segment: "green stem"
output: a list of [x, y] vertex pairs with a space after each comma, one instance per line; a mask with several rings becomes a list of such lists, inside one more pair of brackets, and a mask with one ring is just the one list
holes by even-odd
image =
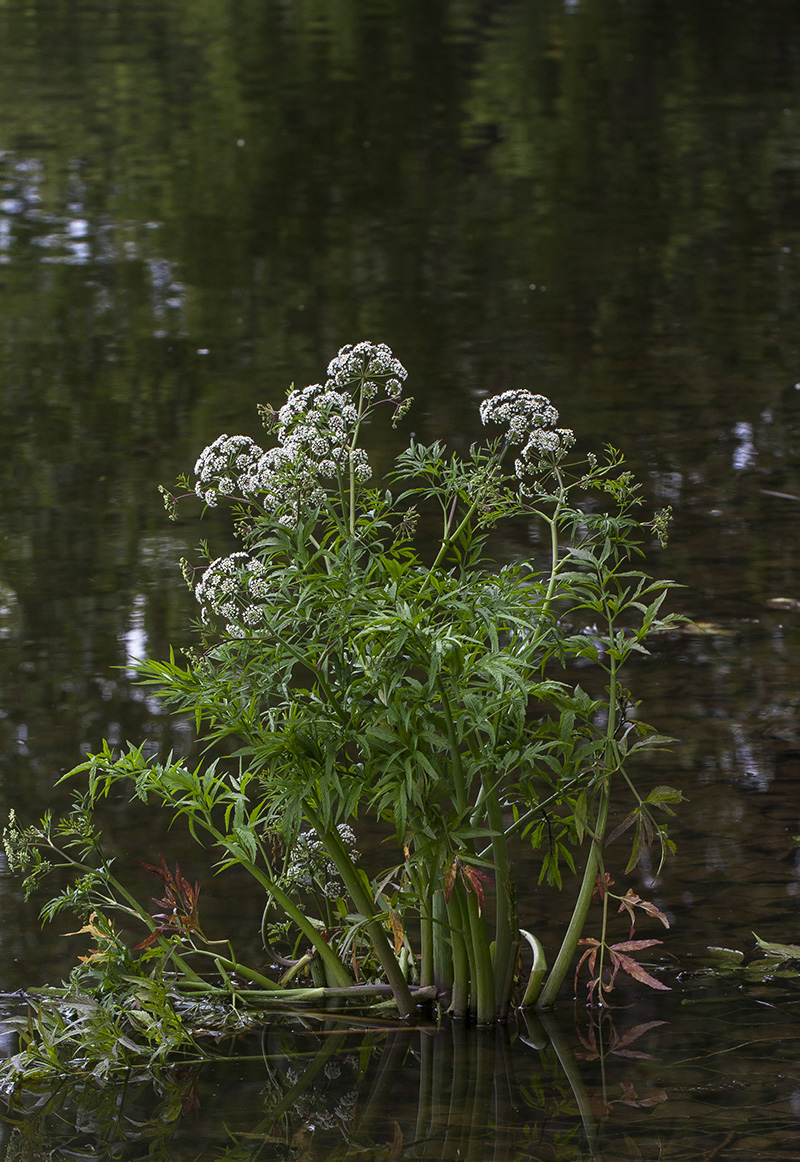
[[420, 891], [420, 982], [421, 986], [433, 985], [435, 980], [434, 967], [434, 924], [432, 891], [429, 877], [426, 875]]
[[[443, 561], [450, 547], [458, 538], [467, 526], [478, 507], [479, 501], [476, 499], [471, 505], [467, 512], [456, 528], [452, 533], [445, 532], [440, 548], [434, 561], [430, 568], [429, 573], [433, 574]], [[450, 526], [451, 522], [449, 519], [446, 525]], [[423, 583], [422, 590], [425, 588], [425, 583]]]
[[551, 541], [551, 568], [548, 586], [542, 608], [543, 613], [547, 613], [554, 594], [557, 571], [559, 564], [559, 552], [557, 519], [561, 506], [560, 499], [552, 517], [546, 519], [550, 527]]
[[600, 850], [607, 820], [609, 797], [607, 787], [602, 787], [600, 794], [600, 801], [595, 831], [588, 854], [583, 878], [570, 923], [563, 939], [559, 952], [542, 990], [537, 1007], [545, 1010], [553, 1007], [558, 993], [573, 960], [588, 912], [600, 864]]
[[495, 985], [492, 961], [486, 930], [485, 922], [479, 909], [478, 899], [474, 892], [465, 890], [465, 908], [470, 938], [473, 950], [473, 985], [474, 995], [473, 1006], [476, 1010], [478, 1025], [488, 1025], [495, 1022], [497, 1014], [495, 998]]
[[437, 889], [433, 895], [432, 904], [433, 926], [433, 979], [439, 994], [449, 996], [452, 991], [454, 978], [453, 957], [453, 946], [449, 935], [450, 929], [447, 910], [442, 889]]
[[[599, 966], [597, 980], [597, 1003], [602, 1005], [603, 984], [602, 979], [604, 964], [606, 944], [608, 906], [608, 886], [604, 883], [603, 890], [602, 925], [599, 958]], [[601, 854], [598, 867], [601, 877], [603, 873], [603, 863]]]
[[[602, 865], [602, 848], [607, 822], [610, 797], [610, 775], [619, 768], [615, 737], [617, 718], [617, 663], [615, 658], [611, 657], [608, 669], [609, 681], [604, 763], [606, 776], [600, 791], [600, 798], [594, 831], [580, 889], [571, 920], [555, 962], [542, 990], [538, 1006], [541, 1010], [553, 1007], [559, 990], [568, 971], [578, 945], [589, 909], [598, 873]], [[609, 640], [613, 641], [613, 620], [608, 617]]]
[[258, 866], [245, 856], [238, 844], [234, 850], [231, 842], [209, 822], [201, 819], [199, 821], [204, 828], [216, 841], [218, 845], [229, 851], [238, 864], [250, 873], [272, 898], [278, 906], [296, 925], [316, 950], [325, 967], [327, 977], [333, 982], [341, 986], [348, 986], [352, 983], [350, 974], [322, 935], [271, 877], [267, 875]]
[[323, 828], [313, 809], [307, 803], [306, 808], [307, 817], [322, 841], [328, 855], [336, 867], [358, 912], [366, 918], [366, 929], [374, 950], [393, 992], [401, 1016], [408, 1017], [415, 1011], [416, 1006], [399, 963], [389, 942], [381, 922], [375, 915], [373, 901], [361, 882], [359, 874], [335, 828]]
[[282, 992], [281, 986], [271, 979], [233, 959], [220, 956], [212, 950], [195, 949], [198, 955], [204, 955], [213, 959], [216, 964], [228, 972], [235, 972], [263, 990], [273, 992]]
[[453, 970], [453, 985], [449, 1012], [462, 1019], [468, 1015], [470, 999], [470, 963], [463, 915], [457, 890], [455, 888], [446, 904], [451, 939]]

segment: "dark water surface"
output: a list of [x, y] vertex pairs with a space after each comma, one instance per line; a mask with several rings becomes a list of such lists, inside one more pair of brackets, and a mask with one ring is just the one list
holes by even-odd
[[[374, 1035], [370, 1044], [313, 1018], [288, 1023], [243, 1050], [256, 1057], [201, 1076], [199, 1122], [188, 1114], [166, 1156], [338, 1157], [346, 1138], [355, 1158], [579, 1158], [589, 1152], [584, 1125], [596, 1123], [609, 1158], [782, 1159], [800, 1156], [800, 1033], [795, 976], [710, 975], [708, 946], [752, 950], [754, 940], [799, 941], [800, 723], [800, 8], [788, 0], [521, 0], [501, 2], [217, 0], [0, 0], [0, 800], [31, 817], [67, 801], [54, 782], [105, 737], [187, 750], [192, 737], [133, 685], [126, 663], [188, 642], [192, 603], [176, 564], [204, 532], [194, 523], [167, 524], [158, 493], [219, 431], [257, 433], [256, 403], [280, 400], [290, 382], [315, 382], [340, 345], [366, 337], [388, 342], [406, 365], [417, 404], [407, 429], [463, 448], [477, 432], [477, 403], [485, 394], [520, 385], [550, 395], [587, 449], [610, 441], [624, 450], [650, 504], [674, 506], [671, 546], [650, 551], [649, 566], [686, 586], [673, 600], [699, 621], [701, 632], [661, 639], [635, 676], [645, 718], [681, 741], [641, 777], [680, 785], [687, 797], [674, 828], [679, 857], [657, 877], [646, 869], [631, 883], [672, 918], [659, 959], [672, 993], [625, 995], [615, 1025], [590, 1038], [582, 1002], [558, 1010], [566, 1071], [542, 1031], [520, 1029], [508, 1043], [453, 1030]], [[61, 978], [75, 957], [56, 927], [44, 932], [9, 876], [0, 878], [0, 991]], [[179, 849], [191, 875], [191, 849], [121, 809], [112, 823], [121, 858], [132, 863]], [[560, 901], [524, 901], [527, 925], [552, 938]], [[222, 880], [203, 886], [212, 914], [230, 921], [233, 887]], [[335, 1045], [305, 1090], [294, 1074], [331, 1043]], [[539, 551], [521, 536], [495, 546], [500, 558]], [[87, 1126], [66, 1152], [35, 1157], [85, 1156], [94, 1132]], [[283, 1118], [268, 1114], [292, 1069]]]

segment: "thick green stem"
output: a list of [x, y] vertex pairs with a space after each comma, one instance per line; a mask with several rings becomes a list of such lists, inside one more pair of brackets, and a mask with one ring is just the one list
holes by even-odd
[[446, 904], [451, 940], [453, 969], [453, 984], [450, 1009], [454, 1016], [461, 1018], [468, 1016], [470, 1000], [470, 960], [464, 920], [458, 892], [454, 889]]
[[210, 956], [221, 971], [234, 972], [266, 991], [275, 992], [282, 991], [280, 986], [274, 981], [260, 973], [232, 959], [222, 957], [209, 950], [197, 950], [200, 954]]
[[572, 963], [585, 923], [600, 866], [600, 851], [607, 821], [609, 798], [608, 790], [605, 786], [600, 792], [600, 802], [594, 836], [590, 846], [583, 878], [570, 923], [564, 937], [558, 954], [540, 995], [537, 1007], [545, 1010], [553, 1007], [558, 993]]
[[453, 959], [453, 945], [449, 937], [450, 929], [443, 890], [439, 889], [434, 892], [432, 903], [433, 927], [433, 978], [439, 994], [450, 995], [453, 987], [454, 976]]
[[335, 828], [326, 829], [322, 827], [313, 810], [307, 806], [307, 815], [322, 841], [327, 854], [336, 867], [356, 908], [366, 919], [366, 929], [374, 950], [393, 992], [401, 1016], [406, 1017], [413, 1013], [416, 1007], [400, 965], [390, 944], [381, 921], [375, 915], [374, 903], [370, 894], [366, 891], [341, 839]]
[[420, 915], [420, 983], [423, 987], [434, 984], [434, 924], [432, 895], [429, 878], [426, 874], [420, 895], [421, 900]]
[[496, 1019], [495, 985], [491, 954], [484, 920], [479, 909], [478, 897], [472, 892], [465, 891], [465, 909], [473, 951], [473, 1007], [476, 1011], [478, 1023], [482, 1025], [492, 1024]]
[[[581, 886], [572, 917], [555, 962], [542, 990], [538, 1005], [541, 1010], [553, 1007], [559, 990], [569, 969], [582, 933], [598, 874], [602, 865], [601, 852], [606, 828], [610, 797], [610, 775], [618, 769], [619, 765], [615, 736], [618, 710], [617, 703], [617, 660], [612, 655], [608, 668], [609, 678], [604, 762], [605, 766], [605, 779], [600, 791], [600, 798], [594, 831]], [[609, 641], [613, 641], [614, 626], [613, 619], [609, 615], [608, 622]]]

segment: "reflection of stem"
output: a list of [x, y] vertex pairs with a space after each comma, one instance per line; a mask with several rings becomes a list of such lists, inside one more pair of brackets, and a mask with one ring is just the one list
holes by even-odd
[[448, 1063], [452, 1080], [450, 1091], [450, 1100], [442, 1140], [440, 1158], [459, 1158], [463, 1156], [461, 1149], [464, 1133], [465, 1114], [470, 1087], [469, 1053], [467, 1041], [467, 1032], [463, 1021], [452, 1021], [449, 1028], [452, 1044], [451, 1056]]
[[485, 1156], [484, 1130], [495, 1120], [492, 1116], [492, 1100], [494, 1081], [494, 1030], [477, 1030], [474, 1035], [475, 1045], [475, 1058], [472, 1070], [473, 1086], [471, 1109], [465, 1111], [466, 1116], [464, 1121], [467, 1137], [461, 1157], [476, 1162], [482, 1162]]
[[431, 1118], [435, 1115], [436, 1106], [433, 1101], [434, 1093], [434, 1053], [435, 1039], [421, 1034], [419, 1050], [420, 1072], [419, 1095], [415, 1133], [415, 1147], [425, 1152], [425, 1145], [430, 1135]]
[[327, 1062], [339, 1049], [344, 1047], [347, 1034], [337, 1032], [330, 1036], [323, 1044], [299, 1079], [283, 1096], [269, 1112], [267, 1116], [257, 1125], [249, 1136], [253, 1142], [263, 1137], [265, 1145], [268, 1133], [275, 1124], [289, 1110], [322, 1070]]
[[596, 1162], [601, 1162], [596, 1124], [588, 1093], [574, 1058], [568, 1046], [562, 1030], [554, 1017], [548, 1013], [540, 1012], [537, 1016], [548, 1037], [575, 1098], [583, 1125], [585, 1135], [592, 1159]]
[[598, 1053], [598, 1057], [601, 1073], [601, 1087], [603, 1106], [604, 1110], [607, 1106], [606, 1063], [606, 1055], [603, 1044], [603, 1014], [601, 1013], [597, 1022], [596, 1029]]
[[396, 1105], [398, 1089], [402, 1087], [402, 1069], [406, 1061], [415, 1033], [410, 1028], [391, 1034], [387, 1039], [387, 1045], [382, 1052], [374, 1080], [371, 1085], [368, 1099], [359, 1120], [359, 1135], [363, 1134], [377, 1118], [385, 1120], [387, 1111]]

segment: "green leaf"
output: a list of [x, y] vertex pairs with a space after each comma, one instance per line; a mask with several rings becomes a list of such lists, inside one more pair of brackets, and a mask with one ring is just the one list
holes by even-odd
[[764, 941], [753, 933], [759, 948], [769, 955], [776, 956], [789, 960], [800, 960], [800, 945], [784, 944]]

